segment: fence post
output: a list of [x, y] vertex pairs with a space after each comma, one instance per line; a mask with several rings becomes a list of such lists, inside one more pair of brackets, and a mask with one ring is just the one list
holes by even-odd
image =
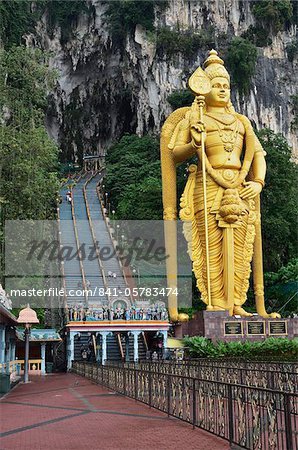
[[288, 393], [284, 393], [284, 406], [285, 422], [286, 442], [286, 449], [289, 450], [293, 450], [292, 434], [291, 413], [290, 394]]
[[125, 396], [127, 392], [126, 391], [126, 370], [125, 368], [121, 369], [123, 370], [123, 392]]
[[170, 387], [171, 375], [167, 375], [167, 412], [169, 418], [170, 412]]
[[275, 373], [274, 371], [270, 371], [270, 377], [271, 389], [277, 389], [277, 387], [275, 385], [275, 379], [274, 375]]
[[137, 370], [138, 369], [134, 368], [134, 376], [135, 388], [134, 393], [136, 402], [137, 400], [137, 389], [138, 385], [137, 378]]
[[149, 405], [150, 409], [152, 405], [152, 373], [153, 372], [149, 371]]
[[193, 399], [193, 429], [195, 428], [196, 424], [196, 380], [194, 377], [192, 381], [193, 396], [192, 401]]
[[234, 433], [233, 414], [233, 404], [232, 391], [232, 387], [229, 383], [227, 386], [228, 394], [228, 410], [229, 428], [229, 440], [230, 444], [232, 444], [234, 439]]

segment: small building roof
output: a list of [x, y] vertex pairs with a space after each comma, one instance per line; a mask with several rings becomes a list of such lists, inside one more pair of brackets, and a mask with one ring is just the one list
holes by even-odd
[[7, 323], [11, 325], [17, 325], [17, 319], [4, 305], [0, 303], [0, 323]]

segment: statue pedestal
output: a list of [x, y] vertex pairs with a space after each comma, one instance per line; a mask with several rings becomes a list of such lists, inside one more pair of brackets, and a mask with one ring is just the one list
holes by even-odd
[[192, 320], [186, 323], [182, 323], [175, 328], [175, 337], [180, 338], [186, 335], [191, 336], [203, 336], [215, 342], [219, 340], [226, 341], [234, 341], [243, 339], [252, 341], [261, 340], [270, 337], [285, 337], [292, 339], [298, 336], [298, 318], [276, 319], [265, 319], [257, 315], [245, 318], [234, 316], [229, 316], [228, 311], [199, 311]]

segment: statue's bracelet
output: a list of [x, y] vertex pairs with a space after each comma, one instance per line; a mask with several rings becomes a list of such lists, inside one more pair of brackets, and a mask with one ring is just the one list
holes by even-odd
[[258, 179], [254, 179], [253, 181], [261, 184], [262, 186], [263, 188], [265, 184], [264, 180]]

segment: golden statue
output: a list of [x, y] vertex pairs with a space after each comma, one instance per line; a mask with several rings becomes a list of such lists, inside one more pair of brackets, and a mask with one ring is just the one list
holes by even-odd
[[[176, 165], [196, 155], [198, 159], [198, 165], [191, 164], [189, 168], [189, 177], [183, 194], [180, 201], [180, 218], [184, 221], [184, 233], [188, 243], [188, 249], [192, 262], [198, 288], [209, 311], [229, 311], [229, 315], [251, 316], [242, 308], [246, 300], [252, 261], [256, 310], [261, 317], [280, 317], [278, 313], [267, 314], [264, 303], [261, 227], [260, 218], [260, 194], [264, 185], [266, 170], [265, 153], [247, 117], [235, 112], [230, 100], [230, 77], [216, 51], [211, 49], [203, 70], [199, 67], [189, 79], [189, 86], [196, 97], [191, 107], [179, 108], [170, 115], [163, 126], [161, 136], [161, 156], [166, 248], [170, 256], [167, 261], [167, 271], [168, 287], [173, 288], [177, 286], [176, 229], [177, 209], [176, 176]], [[169, 312], [172, 321], [188, 320], [188, 315], [177, 313], [177, 296], [169, 295]]]

